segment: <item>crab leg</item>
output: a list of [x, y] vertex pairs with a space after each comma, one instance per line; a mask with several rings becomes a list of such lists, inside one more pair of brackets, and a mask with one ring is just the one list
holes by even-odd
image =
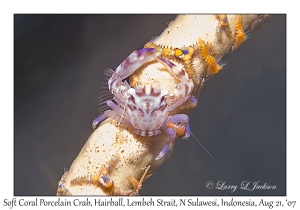
[[104, 113], [100, 115], [93, 121], [92, 125], [93, 129], [97, 129], [96, 128], [100, 122], [101, 122], [108, 117], [108, 114], [106, 112], [110, 110], [105, 111]]
[[190, 133], [189, 118], [187, 115], [183, 114], [179, 114], [172, 116], [168, 117], [168, 119], [166, 122], [166, 127], [164, 131], [168, 137], [167, 143], [165, 145], [162, 150], [159, 154], [155, 159], [156, 160], [158, 160], [162, 158], [168, 151], [170, 144], [173, 143], [177, 136], [177, 131], [172, 127], [168, 125], [170, 124], [183, 123], [185, 130], [185, 135], [181, 138], [186, 139], [190, 136]]
[[[190, 136], [190, 134], [189, 117], [185, 114], [176, 114], [178, 115], [170, 116], [169, 115], [167, 122], [166, 122], [168, 126], [168, 123], [183, 123], [186, 131], [184, 137], [181, 138], [186, 139]], [[170, 129], [169, 125], [168, 127], [167, 125], [167, 129]], [[173, 128], [172, 130], [174, 130]]]
[[102, 114], [97, 117], [93, 122], [92, 125], [93, 129], [97, 129], [95, 128], [104, 120], [108, 117], [112, 117], [113, 118], [117, 121], [121, 123], [125, 123], [125, 121], [123, 117], [121, 116], [119, 111], [120, 107], [113, 103], [113, 102], [109, 100], [105, 103], [113, 110], [107, 110]]
[[114, 111], [118, 106], [111, 101], [109, 100], [105, 102], [107, 103], [107, 104], [112, 110], [107, 110], [102, 114], [97, 117], [97, 118], [93, 121], [92, 126], [94, 130], [98, 125], [98, 124], [104, 120], [109, 116], [110, 116], [113, 109]]

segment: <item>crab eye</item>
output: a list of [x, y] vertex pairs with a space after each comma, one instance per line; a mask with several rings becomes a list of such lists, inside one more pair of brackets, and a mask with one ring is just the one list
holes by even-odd
[[164, 89], [161, 90], [161, 95], [164, 96], [166, 96], [168, 93], [168, 91]]
[[134, 95], [135, 93], [135, 89], [134, 88], [130, 88], [129, 90], [128, 88], [128, 92], [130, 95]]

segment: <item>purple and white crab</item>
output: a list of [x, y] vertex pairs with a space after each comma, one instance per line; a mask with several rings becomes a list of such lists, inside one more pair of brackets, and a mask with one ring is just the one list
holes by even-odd
[[[185, 128], [185, 135], [181, 138], [186, 139], [190, 136], [189, 117], [184, 114], [177, 114], [170, 117], [170, 112], [185, 102], [189, 98], [193, 99], [193, 103], [196, 103], [196, 99], [191, 96], [190, 94], [194, 87], [193, 83], [186, 72], [165, 58], [160, 57], [160, 52], [153, 48], [144, 48], [133, 52], [116, 68], [108, 82], [109, 91], [113, 94], [113, 100], [118, 104], [116, 104], [111, 100], [106, 101], [107, 105], [112, 109], [106, 111], [94, 120], [92, 125], [95, 130], [99, 123], [108, 117], [113, 118], [120, 123], [132, 126], [132, 131], [136, 134], [144, 136], [151, 136], [156, 135], [164, 131], [168, 138], [167, 143], [155, 159], [158, 160], [162, 158], [167, 152], [170, 144], [179, 136], [175, 128], [177, 124]], [[152, 60], [156, 60], [164, 65], [172, 75], [179, 79], [180, 83], [178, 84], [174, 93], [176, 97], [170, 97], [167, 90], [156, 88], [148, 84], [144, 85], [139, 84], [131, 88], [128, 83], [124, 80], [136, 71], [140, 67], [144, 64]], [[176, 125], [171, 127], [170, 124]]]

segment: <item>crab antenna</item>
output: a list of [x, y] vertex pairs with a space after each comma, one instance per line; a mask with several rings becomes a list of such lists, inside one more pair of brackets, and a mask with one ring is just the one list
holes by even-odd
[[200, 141], [195, 137], [193, 133], [190, 133], [193, 137], [200, 145], [207, 153], [216, 163], [220, 166], [219, 162], [212, 156]]

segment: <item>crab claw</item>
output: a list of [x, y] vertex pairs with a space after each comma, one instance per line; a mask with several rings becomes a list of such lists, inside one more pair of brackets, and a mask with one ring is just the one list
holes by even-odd
[[132, 74], [141, 66], [145, 63], [158, 57], [161, 54], [156, 49], [152, 48], [144, 48], [142, 49], [133, 51], [116, 69], [116, 73], [120, 76], [122, 80], [126, 78]]

